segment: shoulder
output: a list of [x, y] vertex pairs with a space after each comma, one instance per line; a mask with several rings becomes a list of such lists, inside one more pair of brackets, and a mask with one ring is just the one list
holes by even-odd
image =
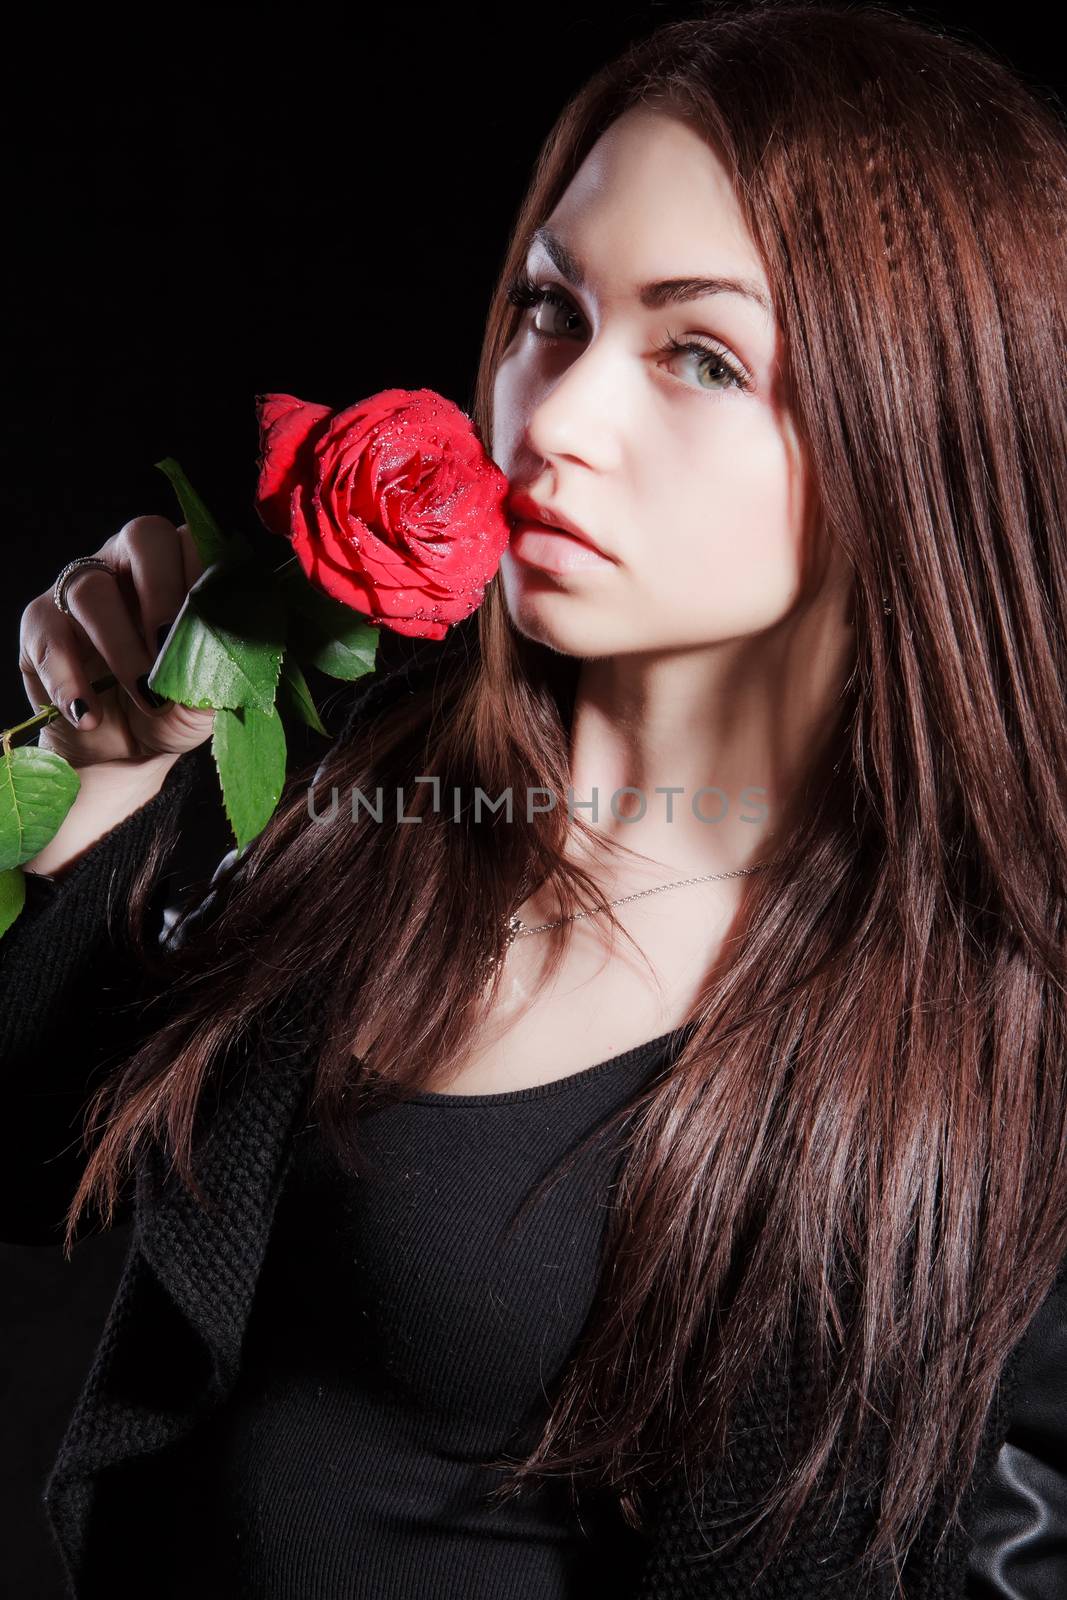
[[[452, 630], [444, 641], [395, 640], [400, 649], [352, 683], [338, 705], [337, 730], [327, 753], [317, 767], [311, 783], [318, 783], [328, 770], [332, 752], [348, 744], [371, 718], [432, 682], [459, 655], [469, 662], [471, 649], [476, 648], [469, 630], [462, 627]], [[167, 949], [179, 949], [193, 933], [207, 926], [221, 907], [245, 855], [252, 849], [252, 843], [227, 849], [215, 866], [206, 890], [197, 898], [181, 897], [163, 908], [163, 928], [159, 942]]]
[[468, 629], [457, 627], [442, 641], [401, 641], [403, 653], [398, 652], [355, 681], [340, 710], [340, 724], [335, 743], [340, 745], [352, 738], [365, 721], [408, 695], [416, 694], [459, 658], [469, 662], [472, 650], [477, 648]]

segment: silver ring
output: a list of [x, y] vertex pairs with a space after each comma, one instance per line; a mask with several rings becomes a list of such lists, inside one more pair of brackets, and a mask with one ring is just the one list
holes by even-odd
[[86, 569], [97, 569], [113, 573], [115, 568], [101, 558], [91, 556], [76, 558], [68, 563], [59, 574], [53, 586], [52, 597], [56, 606], [63, 614], [68, 616], [72, 614], [66, 602], [66, 591], [75, 574]]

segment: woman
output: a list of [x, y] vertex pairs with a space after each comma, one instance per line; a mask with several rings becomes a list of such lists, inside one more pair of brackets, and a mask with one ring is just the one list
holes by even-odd
[[[1065, 741], [1064, 215], [1067, 137], [1042, 99], [987, 54], [881, 9], [764, 5], [665, 26], [597, 74], [556, 121], [522, 206], [488, 318], [474, 413], [512, 485], [515, 535], [475, 622], [363, 692], [311, 788], [294, 780], [270, 825], [153, 954], [168, 856], [211, 718], [136, 708], [137, 626], [150, 638], [196, 575], [186, 542], [159, 519], [137, 519], [98, 552], [113, 568], [69, 584], [65, 622], [45, 593], [24, 613], [21, 668], [31, 702], [85, 700], [90, 711], [40, 737], [96, 778], [35, 866], [46, 878], [3, 949], [14, 1056], [40, 1063], [48, 1009], [72, 1004], [99, 960], [119, 996], [157, 994], [161, 1012], [110, 1012], [91, 1150], [35, 1189], [40, 1226], [63, 1215], [68, 1249], [90, 1199], [112, 1220], [125, 1183], [137, 1223], [122, 1285], [46, 1497], [77, 1594], [120, 1593], [124, 1581], [270, 1595], [1051, 1595], [1067, 1581], [1067, 1094], [1062, 966], [1067, 818]], [[131, 888], [131, 965], [104, 938], [105, 903]], [[47, 1079], [49, 1106], [84, 1103], [85, 1059]], [[383, 823], [346, 797], [379, 789], [404, 801]], [[94, 699], [87, 683], [106, 662], [131, 695]], [[66, 1142], [53, 1109], [32, 1150]]]

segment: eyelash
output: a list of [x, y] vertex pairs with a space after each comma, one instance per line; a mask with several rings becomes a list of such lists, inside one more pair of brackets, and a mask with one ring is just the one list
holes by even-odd
[[[748, 392], [752, 386], [746, 374], [721, 350], [715, 346], [693, 340], [679, 341], [668, 331], [667, 341], [657, 349], [657, 354], [672, 355], [682, 353], [694, 353], [717, 364], [725, 372], [728, 381], [726, 387]], [[564, 310], [575, 310], [568, 300], [551, 287], [536, 284], [526, 273], [519, 273], [506, 288], [506, 299], [512, 305], [525, 310], [547, 303]], [[534, 329], [536, 336], [547, 339], [554, 337]], [[724, 391], [707, 390], [711, 393]]]

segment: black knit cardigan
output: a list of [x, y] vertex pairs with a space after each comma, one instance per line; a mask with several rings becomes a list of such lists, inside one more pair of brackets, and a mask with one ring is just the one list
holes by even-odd
[[[116, 1472], [183, 1439], [228, 1396], [240, 1369], [242, 1341], [316, 1051], [313, 1027], [296, 1049], [262, 1060], [219, 1105], [197, 1171], [213, 1205], [205, 1210], [149, 1155], [136, 1175], [130, 1242], [117, 1292], [44, 1492], [46, 1512], [76, 1600], [153, 1592], [151, 1571], [130, 1572], [120, 1538], [100, 1535], [100, 1502]], [[0, 942], [0, 1045], [8, 1107], [0, 1152], [0, 1218], [17, 1241], [56, 1244], [77, 1173], [78, 1114], [92, 1088], [78, 1044], [79, 1018], [106, 1001], [117, 959], [107, 917], [120, 916], [131, 884], [156, 830], [184, 808], [210, 771], [195, 752], [176, 762], [158, 794], [104, 837], [58, 879], [34, 882], [23, 915]], [[738, 1421], [744, 1450], [737, 1449], [730, 1483], [710, 1477], [697, 1488], [675, 1477], [658, 1488], [648, 1560], [634, 1576], [633, 1600], [734, 1600], [850, 1600], [894, 1594], [888, 1572], [861, 1584], [852, 1568], [871, 1529], [873, 1508], [866, 1473], [815, 1533], [802, 1521], [784, 1555], [758, 1577], [764, 1556], [758, 1531], [721, 1556], [707, 1530], [721, 1527], [775, 1483], [785, 1416], [801, 1419], [812, 1387], [800, 1349], [781, 1370], [768, 1372], [759, 1407]], [[904, 1567], [907, 1600], [943, 1600], [979, 1593], [969, 1578], [970, 1519], [1008, 1425], [1022, 1346], [1008, 1364], [988, 1419], [981, 1458], [959, 1521], [935, 1553], [943, 1521], [936, 1507]], [[359, 680], [342, 739], [364, 713], [413, 687], [414, 666]]]

